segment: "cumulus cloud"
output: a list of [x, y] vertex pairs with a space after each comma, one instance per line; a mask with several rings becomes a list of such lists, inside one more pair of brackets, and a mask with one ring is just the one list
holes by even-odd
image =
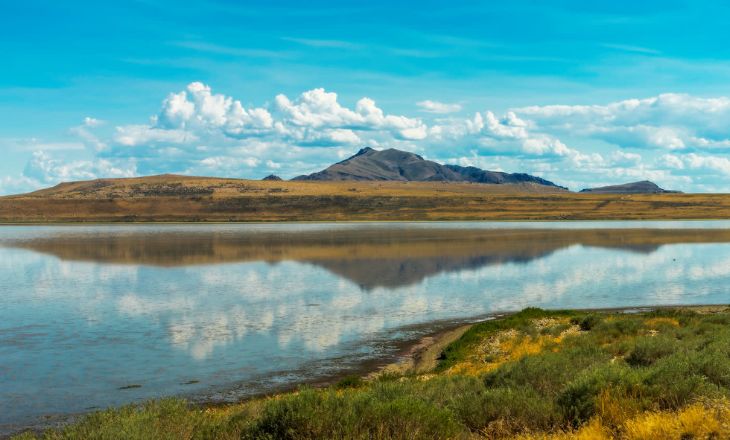
[[425, 138], [427, 134], [427, 127], [423, 122], [417, 119], [394, 115], [386, 115], [383, 110], [376, 106], [375, 101], [369, 98], [362, 98], [357, 102], [354, 110], [344, 107], [338, 102], [336, 93], [325, 91], [322, 87], [302, 93], [296, 101], [292, 102], [284, 95], [278, 95], [275, 100], [278, 109], [284, 116], [284, 122], [297, 127], [307, 127], [315, 129], [343, 129], [369, 131], [378, 130], [388, 131], [395, 137], [399, 139], [420, 140]]
[[704, 98], [683, 94], [674, 94], [670, 93], [643, 99], [632, 99], [614, 102], [606, 105], [556, 105], [523, 107], [513, 110], [518, 114], [533, 121], [540, 130], [547, 130], [559, 133], [570, 133], [602, 139], [623, 148], [652, 148], [672, 150], [730, 148], [730, 140], [726, 122], [730, 117], [730, 98], [725, 97], [713, 98]]
[[461, 111], [462, 107], [460, 104], [454, 103], [452, 104], [429, 100], [426, 100], [417, 102], [417, 105], [422, 111], [430, 113], [441, 114], [455, 113]]
[[491, 110], [483, 113], [477, 113], [470, 119], [453, 121], [448, 125], [434, 127], [431, 131], [432, 136], [441, 140], [449, 139], [452, 143], [465, 143], [477, 146], [483, 153], [494, 154], [520, 155], [524, 157], [537, 156], [578, 156], [578, 151], [570, 148], [559, 139], [549, 134], [532, 130], [529, 121], [522, 119], [515, 113], [511, 111], [499, 119]]
[[668, 154], [662, 157], [664, 164], [673, 169], [682, 170], [688, 169], [693, 170], [702, 170], [710, 172], [714, 174], [718, 173], [723, 175], [730, 176], [730, 161], [727, 157], [707, 155], [699, 155], [695, 153], [690, 153], [682, 156]]
[[33, 152], [33, 157], [27, 164], [22, 175], [28, 179], [32, 179], [43, 184], [53, 184], [63, 181], [86, 180], [96, 178], [100, 176], [109, 177], [133, 177], [136, 173], [135, 169], [133, 165], [127, 165], [127, 167], [122, 167], [107, 160], [101, 159], [90, 161], [73, 161], [69, 162], [59, 159], [53, 158], [43, 151]]
[[273, 123], [273, 118], [267, 110], [262, 108], [255, 108], [247, 109], [237, 100], [221, 94], [213, 94], [210, 87], [199, 82], [193, 82], [187, 86], [185, 91], [170, 94], [165, 100], [159, 114], [154, 119], [156, 129], [178, 130], [186, 129], [202, 131], [220, 131], [229, 136], [237, 136], [260, 133], [271, 128]]

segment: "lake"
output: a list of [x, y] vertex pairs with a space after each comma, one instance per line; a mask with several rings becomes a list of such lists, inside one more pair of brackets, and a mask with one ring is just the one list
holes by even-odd
[[730, 222], [510, 222], [502, 223], [393, 223], [47, 226], [0, 226], [0, 434], [22, 427], [48, 424], [72, 414], [163, 396], [182, 395], [197, 401], [228, 401], [375, 367], [396, 357], [407, 342], [450, 326], [532, 306], [547, 308], [630, 308], [660, 305], [721, 304], [730, 303]]

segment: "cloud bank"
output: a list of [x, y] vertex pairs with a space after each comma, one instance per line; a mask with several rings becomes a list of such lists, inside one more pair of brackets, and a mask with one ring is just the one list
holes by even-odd
[[465, 115], [461, 105], [428, 100], [417, 101], [422, 117], [389, 113], [367, 96], [350, 105], [343, 104], [336, 93], [318, 87], [292, 98], [280, 93], [270, 103], [257, 107], [244, 105], [239, 99], [216, 92], [206, 84], [195, 82], [163, 99], [159, 111], [140, 124], [118, 125], [91, 117], [69, 131], [88, 152], [86, 160], [63, 161], [53, 150], [39, 145], [20, 176], [0, 179], [0, 190], [5, 193], [49, 185], [68, 180], [174, 173], [259, 178], [273, 172], [288, 177], [314, 171], [348, 156], [363, 146], [406, 149], [438, 161], [478, 166], [489, 169], [532, 173], [579, 190], [583, 187], [645, 179], [653, 180], [666, 187], [688, 191], [727, 191], [730, 187], [730, 128], [730, 97], [707, 98], [681, 94], [664, 94], [648, 98], [623, 100], [601, 105], [549, 105], [512, 108], [500, 113], [488, 109]]

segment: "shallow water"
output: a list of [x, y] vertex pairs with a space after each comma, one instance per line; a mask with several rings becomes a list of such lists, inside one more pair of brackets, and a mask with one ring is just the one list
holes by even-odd
[[161, 396], [183, 395], [202, 400], [231, 400], [338, 373], [395, 355], [399, 344], [450, 323], [533, 306], [548, 308], [603, 308], [682, 304], [724, 304], [730, 302], [730, 222], [613, 222], [511, 223], [418, 223], [105, 226], [0, 226], [0, 433], [48, 421], [48, 416], [69, 414]]

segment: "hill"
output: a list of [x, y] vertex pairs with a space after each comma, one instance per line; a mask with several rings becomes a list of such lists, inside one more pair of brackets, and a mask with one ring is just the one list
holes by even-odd
[[292, 180], [337, 181], [417, 181], [467, 182], [491, 184], [507, 184], [530, 183], [566, 189], [542, 178], [522, 173], [511, 174], [502, 172], [488, 171], [473, 167], [464, 167], [456, 165], [443, 165], [426, 159], [416, 154], [395, 149], [377, 150], [370, 148], [363, 148], [353, 156], [316, 173], [296, 177]]
[[0, 223], [95, 222], [298, 221], [351, 221], [514, 220], [700, 219], [730, 219], [730, 195], [714, 194], [609, 194], [571, 193], [556, 187], [530, 183], [492, 185], [462, 182], [356, 181], [269, 181], [168, 175], [146, 177], [69, 182], [28, 194], [0, 197]]
[[654, 183], [650, 181], [640, 181], [625, 184], [583, 189], [581, 192], [585, 193], [608, 194], [654, 194], [679, 193], [679, 191], [665, 190]]

